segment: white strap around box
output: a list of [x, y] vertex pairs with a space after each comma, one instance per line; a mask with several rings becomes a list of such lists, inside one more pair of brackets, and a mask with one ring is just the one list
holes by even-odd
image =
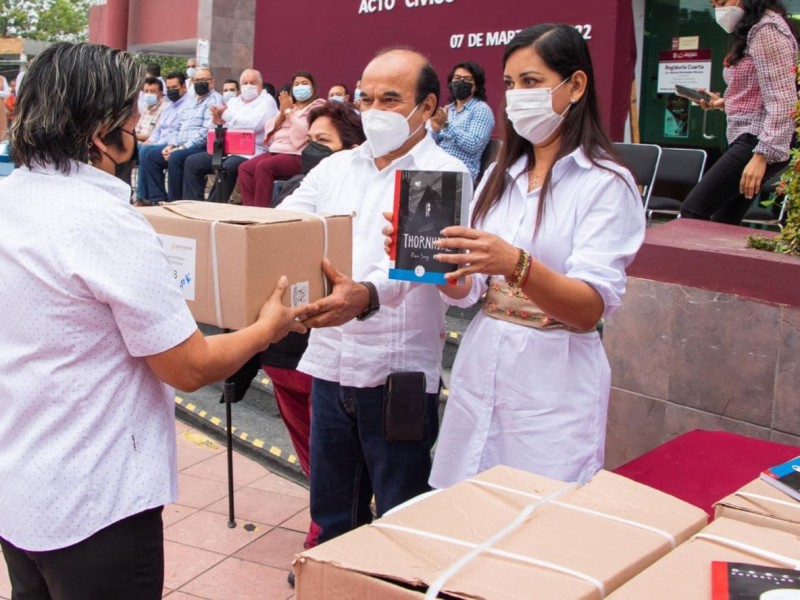
[[740, 550], [759, 557], [786, 565], [795, 570], [800, 570], [800, 559], [793, 558], [760, 548], [756, 546], [721, 536], [701, 532], [693, 536], [693, 539], [700, 539], [715, 542], [725, 546]]
[[[222, 329], [223, 326], [221, 299], [221, 292], [219, 278], [219, 262], [218, 258], [216, 230], [219, 223], [224, 221], [217, 220], [211, 221], [210, 232], [210, 238], [213, 284], [214, 298], [216, 321], [216, 325]], [[323, 251], [322, 255], [323, 259], [327, 259], [328, 255], [328, 224], [326, 218], [320, 215], [313, 213], [301, 213], [305, 216], [309, 216], [318, 220], [322, 223], [323, 231]], [[323, 284], [323, 295], [327, 296], [329, 292], [327, 278], [323, 272], [322, 276]]]
[[750, 499], [759, 500], [795, 509], [800, 509], [800, 502], [793, 501], [793, 502], [778, 499], [758, 494], [748, 492], [736, 491], [733, 495], [739, 496]]
[[[500, 550], [493, 547], [521, 526], [538, 508], [552, 502], [558, 497], [582, 485], [572, 482], [560, 488], [544, 498], [540, 498], [525, 507], [511, 523], [497, 533], [480, 544], [469, 542], [455, 538], [404, 526], [375, 521], [371, 526], [378, 528], [398, 531], [472, 549], [440, 574], [430, 585], [425, 596], [425, 600], [434, 599], [452, 577], [480, 554], [485, 553], [536, 566], [565, 574], [586, 581], [597, 589], [602, 599], [605, 597], [605, 585], [601, 580], [579, 571], [550, 562], [515, 553]], [[476, 483], [475, 479], [469, 482]]]

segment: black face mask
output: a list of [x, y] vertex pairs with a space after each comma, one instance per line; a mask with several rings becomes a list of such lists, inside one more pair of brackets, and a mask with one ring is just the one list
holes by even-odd
[[306, 174], [325, 158], [329, 156], [333, 153], [333, 150], [328, 147], [316, 142], [310, 141], [301, 153], [301, 170], [303, 174]]
[[196, 82], [194, 85], [194, 89], [197, 95], [201, 97], [207, 95], [210, 90], [209, 83], [205, 82]]
[[168, 98], [171, 102], [177, 102], [181, 97], [180, 92], [179, 90], [171, 89], [172, 90], [167, 90], [166, 94]]
[[464, 100], [468, 98], [472, 93], [472, 84], [465, 81], [459, 81], [455, 82], [451, 82], [449, 87], [454, 97], [458, 100]]
[[125, 181], [128, 181], [128, 176], [131, 170], [131, 164], [136, 160], [138, 153], [138, 140], [134, 132], [123, 129], [119, 130], [132, 136], [134, 141], [133, 151], [129, 159], [118, 163], [118, 162], [107, 153], [103, 152], [115, 165], [115, 176]]

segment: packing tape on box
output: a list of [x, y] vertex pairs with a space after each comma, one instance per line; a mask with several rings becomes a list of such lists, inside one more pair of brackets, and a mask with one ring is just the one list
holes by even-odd
[[[377, 521], [372, 523], [371, 527], [398, 531], [471, 549], [468, 553], [463, 556], [444, 571], [430, 584], [425, 596], [426, 600], [435, 599], [446, 584], [454, 575], [479, 555], [484, 553], [562, 573], [585, 581], [595, 587], [603, 599], [605, 595], [605, 585], [601, 580], [582, 572], [547, 561], [497, 549], [493, 547], [520, 527], [537, 509], [554, 501], [558, 497], [579, 487], [579, 483], [570, 483], [539, 499], [523, 508], [514, 520], [496, 534], [479, 544], [414, 528]], [[468, 480], [474, 484], [476, 480]]]
[[741, 550], [759, 557], [786, 565], [795, 570], [800, 570], [800, 559], [785, 556], [759, 547], [722, 536], [700, 532], [694, 535], [691, 539], [697, 539], [706, 540], [718, 543], [722, 545]]
[[[219, 269], [216, 230], [220, 220], [215, 220], [211, 222], [210, 231], [210, 239], [213, 282], [216, 323], [218, 327], [222, 328], [222, 318], [221, 293], [219, 279]], [[325, 217], [314, 213], [298, 213], [305, 217], [309, 216], [314, 218], [321, 222], [323, 229], [323, 251], [322, 255], [323, 259], [327, 259], [329, 243], [328, 223]], [[329, 292], [328, 280], [323, 271], [322, 275], [323, 291], [323, 295], [327, 296]]]
[[[552, 500], [551, 504], [567, 509], [588, 514], [602, 518], [606, 520], [613, 521], [653, 533], [664, 538], [669, 542], [671, 549], [675, 548], [677, 544], [674, 536], [667, 531], [642, 523], [594, 510], [559, 501]], [[542, 498], [541, 495], [525, 492], [509, 487], [480, 480], [470, 479], [469, 482], [477, 485], [499, 490], [536, 500]]]
[[750, 499], [759, 500], [796, 509], [800, 509], [800, 503], [796, 502], [791, 502], [769, 497], [759, 494], [738, 491], [733, 494], [734, 495]]

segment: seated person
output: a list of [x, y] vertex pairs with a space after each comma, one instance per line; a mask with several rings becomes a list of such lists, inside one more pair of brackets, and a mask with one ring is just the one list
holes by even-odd
[[[188, 98], [186, 84], [186, 79], [183, 73], [174, 70], [166, 76], [166, 92], [167, 100], [166, 105], [155, 128], [148, 139], [137, 147], [137, 160], [140, 167], [145, 161], [146, 154], [157, 148], [161, 150], [178, 128], [179, 120], [182, 107]], [[147, 181], [140, 173], [137, 184], [135, 206], [146, 206], [155, 203], [148, 200], [151, 194]]]
[[[223, 104], [221, 95], [213, 89], [214, 79], [209, 68], [199, 68], [195, 74], [194, 83], [195, 96], [189, 98], [181, 108], [177, 130], [170, 136], [166, 145], [153, 147], [140, 162], [140, 178], [145, 177], [149, 195], [147, 199], [153, 204], [166, 200], [173, 201], [183, 198], [184, 161], [190, 156], [205, 151], [208, 130], [212, 121], [211, 106]], [[164, 176], [165, 168], [168, 172], [169, 190], [165, 187]]]
[[[241, 95], [229, 100], [226, 106], [216, 106], [211, 108], [212, 121], [214, 125], [225, 125], [228, 130], [251, 130], [256, 134], [256, 152], [253, 156], [232, 155], [225, 158], [223, 164], [227, 172], [226, 190], [222, 190], [220, 194], [210, 194], [213, 199], [226, 202], [236, 185], [239, 167], [243, 162], [268, 151], [264, 143], [265, 133], [265, 123], [276, 116], [278, 109], [275, 100], [264, 90], [261, 72], [254, 69], [247, 69], [240, 75]], [[185, 160], [183, 186], [184, 198], [192, 200], [204, 200], [205, 176], [212, 172], [212, 155], [207, 152], [200, 152], [189, 157]]]
[[274, 183], [276, 179], [287, 179], [301, 172], [301, 154], [307, 143], [308, 123], [308, 115], [310, 110], [324, 103], [318, 96], [313, 76], [308, 71], [298, 71], [293, 75], [291, 93], [283, 91], [279, 94], [279, 111], [274, 120], [267, 122], [265, 143], [269, 145], [269, 151], [244, 162], [239, 169], [239, 186], [243, 205], [268, 207], [272, 205]]
[[482, 155], [490, 140], [495, 123], [492, 111], [486, 101], [484, 69], [472, 62], [463, 62], [455, 66], [448, 76], [449, 104], [443, 108], [439, 108], [430, 122], [433, 137], [437, 144], [449, 154], [463, 161], [469, 169], [474, 182], [479, 174]]
[[164, 98], [163, 91], [163, 85], [160, 79], [153, 77], [147, 77], [143, 86], [143, 100], [144, 108], [140, 113], [140, 117], [135, 127], [135, 132], [138, 142], [147, 142], [156, 128], [161, 117], [168, 103]]
[[346, 85], [342, 83], [338, 83], [333, 85], [330, 89], [328, 93], [328, 100], [337, 102], [348, 103], [350, 102], [350, 96], [349, 91]]
[[240, 87], [239, 82], [233, 79], [227, 79], [223, 84], [223, 93], [222, 91], [223, 101], [227, 104], [231, 99], [240, 95]]

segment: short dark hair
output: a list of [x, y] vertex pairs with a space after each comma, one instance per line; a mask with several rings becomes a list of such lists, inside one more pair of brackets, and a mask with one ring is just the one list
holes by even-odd
[[159, 77], [161, 74], [161, 66], [157, 63], [149, 63], [146, 68], [148, 73], [155, 77]]
[[321, 117], [328, 117], [333, 125], [336, 129], [343, 144], [343, 148], [348, 149], [363, 143], [366, 139], [363, 130], [360, 114], [351, 106], [344, 103], [334, 102], [327, 102], [323, 105], [315, 108], [309, 112], [308, 121], [309, 126], [317, 119]]
[[350, 91], [347, 85], [343, 83], [335, 83], [330, 87], [342, 87], [344, 90], [344, 94], [349, 96], [350, 92]]
[[231, 84], [231, 83], [235, 85], [237, 91], [241, 90], [240, 89], [239, 82], [233, 79], [226, 79], [224, 82], [223, 87], [225, 83], [226, 84]]
[[144, 81], [145, 86], [146, 85], [157, 85], [159, 89], [159, 91], [163, 92], [164, 91], [164, 87], [162, 82], [159, 78], [155, 77], [146, 77]]
[[76, 44], [61, 42], [46, 48], [32, 64], [19, 91], [15, 110], [16, 116], [10, 132], [10, 144], [15, 162], [30, 168], [34, 165], [52, 165], [55, 169], [68, 174], [72, 167], [72, 161], [83, 162], [100, 159], [100, 153], [92, 143], [92, 138], [100, 131], [106, 131], [104, 141], [110, 145], [122, 146], [122, 125], [134, 115], [146, 69], [129, 53], [99, 45], [84, 43]]
[[[475, 88], [474, 97], [485, 102], [487, 100], [485, 86], [485, 72], [478, 64], [470, 61], [467, 61], [456, 64], [448, 75], [447, 79], [448, 85], [451, 83], [457, 69], [463, 69], [470, 72], [475, 82]], [[449, 90], [449, 102], [453, 102], [454, 98]]]
[[165, 80], [176, 79], [178, 80], [181, 86], [185, 85], [186, 79], [187, 79], [185, 73], [178, 71], [171, 71], [166, 75]]

